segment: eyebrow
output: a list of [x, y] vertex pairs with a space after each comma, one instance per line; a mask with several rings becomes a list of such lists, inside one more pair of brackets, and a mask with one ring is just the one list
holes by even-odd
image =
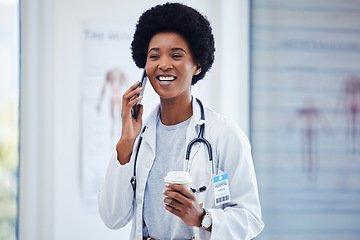
[[[171, 48], [171, 51], [178, 51], [178, 50], [183, 52], [186, 53], [188, 53], [182, 48]], [[147, 52], [150, 53], [152, 51], [158, 51], [161, 49], [159, 48], [152, 48]]]

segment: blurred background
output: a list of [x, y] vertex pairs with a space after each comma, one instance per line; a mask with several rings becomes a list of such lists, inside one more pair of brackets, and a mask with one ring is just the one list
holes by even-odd
[[19, 153], [19, 72], [19, 30], [19, 9], [17, 1], [0, 1], [0, 239], [15, 239], [18, 225], [18, 185], [19, 177], [18, 173]]
[[[213, 27], [217, 51], [214, 65], [204, 80], [193, 86], [193, 93], [208, 106], [234, 120], [248, 135], [251, 142], [265, 229], [256, 239], [331, 239], [360, 239], [360, 2], [356, 0], [316, 0], [296, 1], [274, 0], [263, 1], [255, 0], [205, 0], [191, 1], [181, 1], [195, 8], [208, 17]], [[121, 131], [120, 107], [122, 94], [131, 84], [140, 79], [142, 71], [133, 64], [129, 48], [137, 19], [147, 8], [167, 1], [145, 0], [131, 1], [109, 0], [98, 1], [94, 0], [0, 0], [0, 240], [128, 239], [131, 226], [115, 231], [106, 228], [98, 215], [96, 195], [105, 173], [108, 161]], [[159, 101], [148, 84], [144, 98], [145, 117]]]

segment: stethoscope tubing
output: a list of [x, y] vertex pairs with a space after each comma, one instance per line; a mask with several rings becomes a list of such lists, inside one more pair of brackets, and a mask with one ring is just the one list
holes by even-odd
[[[187, 149], [185, 160], [189, 160], [190, 155], [192, 146], [196, 143], [199, 142], [203, 142], [207, 147], [208, 151], [209, 161], [213, 161], [212, 150], [211, 144], [210, 144], [208, 140], [207, 140], [203, 137], [205, 125], [205, 123], [202, 123], [201, 127], [200, 125], [200, 129], [198, 137], [194, 139], [188, 144]], [[205, 120], [205, 115], [203, 106], [200, 100], [198, 99], [196, 99], [196, 100], [200, 107], [201, 113], [201, 120]]]
[[[194, 139], [188, 144], [185, 158], [188, 162], [189, 161], [191, 150], [194, 144], [198, 142], [203, 143], [206, 145], [208, 152], [209, 161], [211, 162], [211, 174], [214, 174], [213, 169], [213, 160], [212, 149], [211, 145], [208, 140], [207, 140], [203, 137], [204, 133], [205, 126], [205, 122], [203, 122], [200, 127], [199, 133], [198, 137]], [[142, 133], [144, 133], [146, 129], [146, 125], [141, 132], [135, 154], [134, 163], [133, 175], [130, 181], [132, 185], [134, 192], [136, 188], [136, 166], [138, 155], [142, 141]], [[205, 117], [204, 108], [200, 100], [196, 98], [196, 100], [200, 107], [201, 113], [201, 120], [205, 120]], [[198, 190], [192, 189], [194, 193], [195, 192], [202, 192], [206, 190], [208, 188], [205, 186], [202, 187]]]

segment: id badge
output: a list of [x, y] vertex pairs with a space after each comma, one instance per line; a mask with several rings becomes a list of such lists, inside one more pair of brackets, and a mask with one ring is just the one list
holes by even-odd
[[221, 175], [214, 177], [214, 187], [215, 201], [215, 205], [218, 205], [230, 202], [230, 193], [228, 179], [228, 175], [226, 174], [222, 174], [224, 175]]

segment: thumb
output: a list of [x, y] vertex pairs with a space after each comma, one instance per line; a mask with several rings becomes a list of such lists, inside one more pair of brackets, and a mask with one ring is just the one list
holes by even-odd
[[139, 107], [139, 110], [137, 119], [141, 120], [143, 115], [143, 105], [141, 104], [137, 107]]

